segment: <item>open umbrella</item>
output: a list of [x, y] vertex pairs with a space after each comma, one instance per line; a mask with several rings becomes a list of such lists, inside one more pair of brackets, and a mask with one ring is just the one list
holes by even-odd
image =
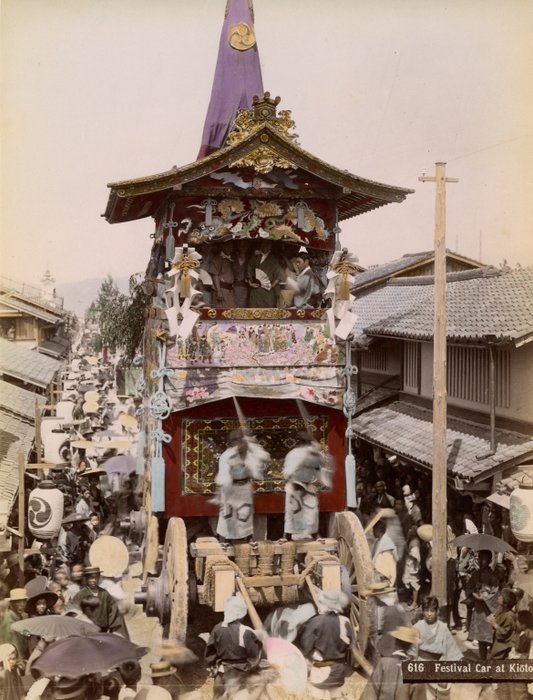
[[264, 644], [267, 659], [272, 666], [276, 669], [279, 674], [279, 684], [289, 693], [299, 695], [304, 693], [307, 685], [307, 663], [301, 651], [293, 644], [287, 640], [276, 637], [267, 637]]
[[100, 633], [87, 636], [76, 636], [56, 641], [46, 648], [38, 659], [33, 663], [33, 668], [48, 677], [57, 675], [69, 678], [77, 678], [82, 675], [94, 673], [105, 672], [116, 667], [125, 662], [138, 659], [148, 652], [147, 648], [136, 645], [119, 635], [108, 633]]
[[467, 533], [456, 538], [449, 543], [451, 545], [457, 547], [467, 547], [474, 551], [486, 550], [499, 553], [511, 552], [515, 553], [516, 551], [512, 546], [500, 538], [484, 533], [477, 533], [469, 534]]
[[72, 636], [87, 635], [98, 633], [98, 627], [92, 623], [84, 621], [71, 617], [63, 615], [43, 615], [22, 620], [15, 622], [11, 625], [11, 629], [21, 634], [28, 634], [46, 638], [61, 639]]
[[136, 470], [136, 460], [132, 457], [128, 455], [119, 455], [109, 459], [100, 465], [100, 468], [104, 470], [108, 473], [128, 474]]

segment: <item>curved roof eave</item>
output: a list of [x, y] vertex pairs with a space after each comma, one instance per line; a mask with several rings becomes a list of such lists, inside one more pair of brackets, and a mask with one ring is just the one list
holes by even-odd
[[[136, 197], [165, 191], [186, 184], [225, 167], [230, 167], [236, 162], [259, 147], [267, 146], [296, 166], [338, 187], [339, 191], [339, 220], [349, 218], [368, 209], [376, 208], [385, 204], [402, 201], [415, 190], [392, 186], [355, 176], [347, 171], [339, 169], [314, 156], [282, 136], [270, 124], [265, 123], [240, 142], [220, 149], [202, 159], [184, 166], [150, 176], [108, 183], [111, 192], [104, 217], [111, 220], [117, 198]], [[357, 199], [366, 198], [367, 202], [363, 203]], [[356, 206], [360, 211], [351, 213]]]

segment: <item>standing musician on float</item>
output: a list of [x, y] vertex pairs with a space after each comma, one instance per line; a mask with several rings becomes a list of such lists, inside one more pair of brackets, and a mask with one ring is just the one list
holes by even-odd
[[319, 500], [315, 483], [319, 480], [325, 487], [330, 488], [332, 484], [332, 473], [330, 457], [322, 452], [319, 444], [312, 435], [306, 432], [299, 432], [298, 437], [298, 445], [287, 453], [284, 464], [283, 473], [285, 481], [285, 515], [284, 528], [285, 538], [303, 539], [312, 537], [319, 532]]
[[229, 441], [229, 447], [220, 455], [215, 483], [219, 486], [216, 499], [220, 507], [218, 521], [216, 529], [217, 534], [222, 541], [252, 540], [253, 535], [253, 522], [254, 510], [252, 480], [262, 481], [265, 467], [270, 460], [270, 456], [256, 440], [252, 435], [246, 434], [241, 430], [230, 432]]

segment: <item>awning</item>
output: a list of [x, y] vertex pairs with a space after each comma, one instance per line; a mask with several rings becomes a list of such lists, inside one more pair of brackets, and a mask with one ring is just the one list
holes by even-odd
[[[447, 430], [448, 474], [450, 478], [457, 476], [466, 482], [478, 483], [503, 470], [521, 464], [533, 455], [533, 437], [513, 431], [496, 429], [496, 451], [491, 455], [490, 438], [490, 430], [488, 426], [448, 415]], [[356, 417], [353, 422], [354, 431], [357, 436], [388, 451], [431, 470], [433, 458], [432, 450], [433, 436], [432, 410], [402, 401], [396, 401], [387, 405], [370, 410]]]

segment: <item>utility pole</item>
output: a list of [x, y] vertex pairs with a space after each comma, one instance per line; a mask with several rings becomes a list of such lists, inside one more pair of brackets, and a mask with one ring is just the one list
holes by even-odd
[[446, 367], [446, 250], [445, 242], [446, 224], [446, 182], [459, 182], [453, 178], [445, 178], [445, 162], [436, 162], [435, 177], [421, 176], [418, 180], [424, 182], [430, 181], [436, 183], [436, 193], [434, 259], [434, 343], [433, 366], [433, 454], [432, 477], [432, 520], [433, 528], [432, 551], [432, 584], [431, 593], [438, 598], [440, 606], [444, 608], [447, 604], [446, 580], [447, 560], [447, 451], [446, 446], [447, 408]]

